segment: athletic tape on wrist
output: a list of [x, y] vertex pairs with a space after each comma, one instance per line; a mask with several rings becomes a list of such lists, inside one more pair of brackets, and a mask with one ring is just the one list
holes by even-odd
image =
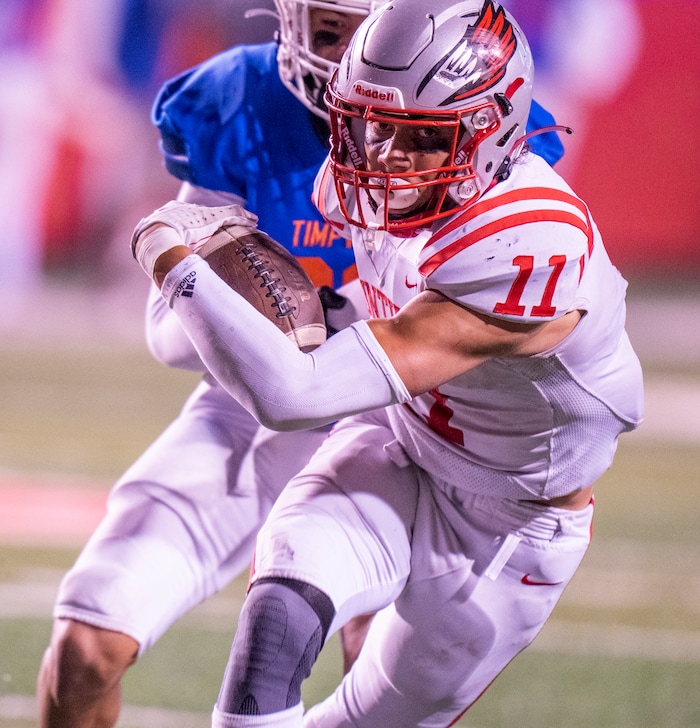
[[181, 235], [171, 227], [164, 224], [154, 224], [143, 231], [139, 235], [134, 248], [134, 255], [145, 272], [152, 278], [158, 257], [169, 250], [183, 244]]

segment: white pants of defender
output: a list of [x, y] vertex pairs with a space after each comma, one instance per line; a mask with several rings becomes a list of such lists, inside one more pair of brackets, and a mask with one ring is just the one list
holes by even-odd
[[179, 617], [249, 568], [257, 531], [285, 483], [307, 463], [311, 455], [327, 436], [327, 429], [293, 433], [275, 433], [265, 430], [220, 387], [201, 382], [177, 418], [121, 478], [109, 495], [106, 515], [61, 583], [53, 617], [72, 619], [127, 634], [138, 642], [140, 654], [153, 644]]
[[[467, 493], [443, 486], [407, 460], [395, 439], [383, 412], [352, 417], [337, 425], [307, 466], [281, 494], [257, 540], [254, 578], [273, 575], [304, 580], [330, 596], [337, 611], [331, 634], [354, 615], [384, 610], [375, 618], [358, 661], [333, 694], [305, 715], [304, 728], [448, 726], [470, 706], [509, 662], [532, 641], [545, 622], [584, 555], [589, 542], [593, 507], [572, 511]], [[298, 709], [270, 716], [255, 716], [254, 725], [299, 726], [302, 720]], [[247, 725], [245, 717], [237, 716], [236, 725]]]

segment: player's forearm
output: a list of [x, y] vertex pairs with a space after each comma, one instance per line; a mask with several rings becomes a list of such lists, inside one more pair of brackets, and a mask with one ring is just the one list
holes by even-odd
[[364, 323], [336, 335], [312, 353], [302, 353], [276, 327], [223, 282], [199, 256], [190, 256], [176, 265], [165, 277], [162, 293], [169, 302], [196, 348], [203, 362], [224, 388], [268, 428], [280, 430], [304, 429], [332, 422], [341, 417], [409, 400], [409, 396], [388, 359]]
[[151, 355], [160, 363], [170, 367], [205, 373], [206, 369], [191, 341], [183, 329], [177, 317], [167, 305], [156, 286], [152, 286], [147, 303], [145, 328], [146, 342]]

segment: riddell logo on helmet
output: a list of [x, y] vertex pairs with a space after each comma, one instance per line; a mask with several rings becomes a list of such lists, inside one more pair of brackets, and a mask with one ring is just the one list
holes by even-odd
[[392, 103], [396, 102], [399, 95], [398, 91], [390, 88], [376, 86], [359, 82], [355, 82], [352, 86], [353, 96], [372, 100]]

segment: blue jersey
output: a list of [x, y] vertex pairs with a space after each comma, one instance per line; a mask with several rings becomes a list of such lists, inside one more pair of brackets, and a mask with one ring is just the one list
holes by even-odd
[[[236, 194], [245, 199], [247, 208], [259, 216], [259, 226], [298, 257], [316, 284], [337, 287], [357, 276], [351, 244], [336, 234], [331, 226], [323, 220], [311, 200], [314, 179], [328, 152], [328, 128], [299, 102], [280, 81], [276, 59], [277, 43], [237, 46], [166, 82], [156, 98], [153, 110], [153, 120], [161, 134], [166, 167], [175, 176], [202, 188]], [[538, 135], [532, 139], [533, 149], [552, 164], [560, 157], [563, 149], [555, 133]], [[551, 115], [533, 102], [528, 130], [554, 123]]]
[[276, 59], [277, 46], [275, 42], [261, 45], [238, 46], [167, 82], [156, 99], [152, 117], [162, 136], [162, 146], [167, 168], [176, 177], [207, 189], [234, 193], [246, 199], [246, 207], [258, 216], [260, 227], [297, 256], [316, 284], [336, 287], [356, 277], [353, 252], [350, 243], [337, 235], [321, 217], [311, 200], [314, 178], [327, 154], [328, 129], [313, 121], [309, 111], [288, 91], [279, 78]]

